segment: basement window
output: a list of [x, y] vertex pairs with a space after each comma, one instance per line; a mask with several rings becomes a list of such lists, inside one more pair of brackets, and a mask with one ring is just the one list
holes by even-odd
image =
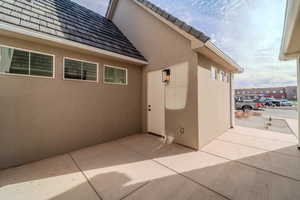
[[48, 54], [21, 49], [3, 46], [0, 46], [0, 73], [3, 74], [19, 75], [26, 76], [43, 77], [47, 77], [54, 78], [54, 56]]
[[90, 62], [74, 59], [68, 58], [64, 58], [64, 80], [80, 80], [85, 81], [98, 82], [98, 64], [96, 63]]
[[104, 83], [109, 84], [114, 84], [127, 85], [128, 83], [128, 72], [126, 68], [117, 67], [105, 65], [104, 68]]

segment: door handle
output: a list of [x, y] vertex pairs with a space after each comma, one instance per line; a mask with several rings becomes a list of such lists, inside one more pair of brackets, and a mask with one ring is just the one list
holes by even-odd
[[151, 111], [151, 109], [148, 109], [148, 111]]

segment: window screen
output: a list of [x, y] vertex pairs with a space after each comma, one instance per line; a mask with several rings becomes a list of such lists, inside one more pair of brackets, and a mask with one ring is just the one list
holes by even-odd
[[74, 60], [70, 59], [65, 59], [64, 68], [64, 78], [66, 79], [85, 80], [93, 81], [97, 81], [97, 64], [81, 61]]
[[31, 53], [30, 64], [30, 73], [31, 75], [42, 76], [49, 76], [49, 77], [53, 76], [53, 58], [50, 56], [35, 53]]
[[105, 83], [120, 84], [127, 84], [127, 69], [123, 68], [121, 68], [105, 66], [104, 69], [104, 81]]
[[29, 51], [23, 50], [13, 49], [15, 48], [0, 47], [0, 73], [13, 74], [31, 75], [36, 76], [40, 76], [53, 77], [53, 56], [46, 55], [38, 53], [34, 53]]

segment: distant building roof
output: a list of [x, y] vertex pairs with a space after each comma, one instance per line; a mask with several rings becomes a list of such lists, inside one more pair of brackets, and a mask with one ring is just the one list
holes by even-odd
[[18, 26], [27, 29], [29, 29], [43, 33], [76, 42], [94, 47], [112, 52], [145, 61], [146, 60], [141, 54], [123, 34], [113, 22], [98, 14], [69, 0], [0, 0], [0, 21]]

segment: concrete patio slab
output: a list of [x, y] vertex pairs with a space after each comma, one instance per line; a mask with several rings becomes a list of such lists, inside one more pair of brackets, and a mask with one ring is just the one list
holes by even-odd
[[185, 172], [183, 174], [203, 185], [204, 185], [224, 195], [229, 199], [238, 200], [284, 200], [300, 199], [300, 193], [299, 189], [300, 185], [300, 182], [296, 181], [280, 176], [241, 164], [234, 162], [227, 162], [227, 163], [219, 165], [212, 166], [207, 168], [201, 169]]
[[[95, 200], [99, 199], [108, 200], [124, 199], [149, 200], [155, 199], [162, 200], [166, 199], [179, 200], [191, 199], [216, 200], [230, 199], [235, 200], [300, 200], [300, 159], [297, 155], [298, 151], [291, 148], [296, 144], [289, 138], [269, 138], [271, 134], [243, 128], [229, 131], [222, 136], [216, 139], [199, 151], [195, 151], [176, 144], [163, 144], [161, 138], [146, 134], [139, 134], [114, 141], [79, 150], [71, 153], [18, 167], [0, 171], [0, 199], [35, 200], [47, 200], [74, 199]], [[282, 148], [290, 148], [287, 152], [283, 153]]]
[[290, 142], [296, 144], [298, 143], [297, 138], [296, 139], [295, 135], [289, 134], [285, 134], [276, 132], [275, 134], [271, 131], [257, 129], [253, 129], [239, 126], [237, 126], [233, 129], [228, 130], [228, 133], [235, 133], [243, 135], [247, 135], [254, 136], [258, 138], [263, 138], [268, 139], [272, 141], [274, 140], [286, 142]]
[[112, 142], [110, 143], [102, 144], [75, 152], [71, 154], [75, 161], [86, 176], [87, 176], [91, 183], [103, 199], [116, 200], [124, 197], [141, 187], [150, 181], [164, 177], [176, 175], [174, 172], [150, 160], [146, 159], [140, 155], [128, 149], [116, 142]]
[[118, 140], [116, 141], [124, 145], [134, 151], [148, 158], [152, 158], [154, 159], [167, 156], [176, 155], [189, 152], [193, 152], [193, 150], [173, 143], [173, 144], [170, 145], [162, 143], [162, 138], [151, 135], [135, 135]]
[[251, 157], [263, 154], [267, 152], [267, 151], [259, 149], [249, 147], [240, 145], [236, 145], [228, 142], [226, 142], [219, 140], [215, 140], [209, 144], [205, 146], [201, 149], [202, 151], [206, 152], [226, 158], [232, 160], [237, 160], [249, 157]]
[[68, 199], [77, 200], [99, 200], [99, 199], [94, 190], [90, 186], [85, 178], [68, 155], [64, 155], [56, 157], [10, 169], [0, 171], [0, 199], [5, 200], [64, 200]]
[[165, 177], [155, 181], [149, 183], [131, 195], [124, 199], [129, 200], [186, 200], [223, 200], [227, 199], [205, 188], [201, 187], [197, 184], [179, 175], [175, 176]]
[[292, 119], [286, 118], [284, 119], [292, 130], [295, 135], [299, 134], [298, 133], [298, 120], [296, 119]]
[[211, 143], [203, 148], [202, 150], [209, 153], [229, 159], [237, 161], [251, 166], [273, 172], [280, 175], [290, 177], [291, 179], [300, 180], [300, 158], [279, 153], [270, 151], [264, 151], [257, 149], [248, 147], [243, 145], [235, 144], [227, 142], [215, 140]]
[[287, 142], [275, 140], [272, 140], [264, 138], [249, 135], [237, 134], [233, 132], [228, 132], [217, 138], [220, 140], [240, 144], [251, 147], [268, 151], [275, 151], [294, 156], [300, 157], [300, 153], [298, 150], [297, 152], [296, 144], [291, 142]]
[[[242, 146], [238, 149], [231, 146], [230, 148], [222, 149], [226, 154], [232, 156], [231, 159], [225, 159], [218, 156], [199, 151], [183, 151], [177, 154], [166, 156], [161, 155], [152, 159], [197, 182], [201, 185], [210, 188], [214, 191], [225, 196], [229, 199], [243, 200], [244, 199], [260, 199], [264, 200], [267, 199], [274, 200], [300, 198], [300, 191], [296, 188], [300, 187], [300, 182], [286, 177], [282, 176], [254, 167], [230, 161], [232, 159], [237, 159], [250, 158], [264, 154], [269, 151]], [[149, 155], [153, 155], [152, 151], [146, 150], [148, 148], [143, 148], [145, 144], [150, 143], [152, 139], [140, 137], [138, 143], [135, 137], [135, 142], [131, 142], [129, 138], [126, 139], [126, 143], [131, 145], [135, 144], [133, 148], [141, 154]]]

